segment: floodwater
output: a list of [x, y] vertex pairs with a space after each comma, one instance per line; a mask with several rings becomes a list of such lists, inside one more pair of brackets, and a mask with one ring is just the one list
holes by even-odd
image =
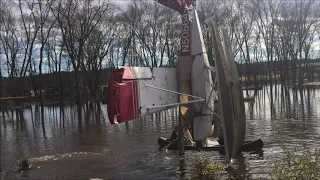
[[[169, 136], [174, 126], [177, 122], [177, 110], [173, 109], [148, 117], [117, 125], [111, 125], [107, 118], [106, 105], [102, 105], [102, 112], [95, 113], [83, 116], [83, 122], [79, 124], [75, 107], [64, 107], [64, 118], [62, 118], [59, 107], [45, 107], [46, 117], [43, 127], [35, 106], [24, 110], [22, 120], [17, 120], [15, 113], [13, 115], [4, 113], [5, 119], [0, 113], [1, 127], [1, 179], [88, 179], [92, 178], [111, 179], [187, 179], [192, 161], [202, 155], [214, 161], [222, 161], [226, 158], [216, 152], [204, 152], [186, 151], [184, 164], [182, 165], [177, 151], [159, 151], [157, 141], [158, 136]], [[282, 147], [289, 147], [301, 150], [312, 147], [317, 147], [320, 143], [320, 90], [304, 90], [284, 89], [276, 85], [271, 92], [269, 86], [257, 92], [256, 101], [252, 103], [245, 102], [247, 122], [246, 140], [251, 140], [260, 138], [264, 141], [263, 155], [245, 153], [239, 154], [227, 172], [223, 172], [224, 179], [260, 179], [267, 178], [271, 166], [281, 157]], [[23, 173], [14, 172], [22, 159], [28, 159], [33, 166], [31, 171]], [[181, 171], [181, 164], [185, 171]]]

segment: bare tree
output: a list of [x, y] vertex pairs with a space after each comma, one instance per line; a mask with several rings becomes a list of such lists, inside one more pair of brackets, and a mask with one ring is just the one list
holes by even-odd
[[[165, 18], [163, 18], [164, 14], [164, 6], [162, 6], [156, 2], [149, 2], [145, 1], [141, 3], [141, 8], [145, 10], [142, 18], [143, 22], [140, 25], [138, 29], [137, 36], [139, 40], [140, 48], [143, 53], [145, 60], [147, 66], [151, 61], [151, 67], [163, 66], [163, 57], [165, 46], [163, 45], [164, 37], [161, 32], [163, 30], [163, 26]], [[156, 54], [159, 52], [159, 55]]]
[[40, 0], [35, 1], [37, 2], [33, 1], [31, 5], [28, 6], [34, 20], [39, 28], [38, 38], [38, 42], [36, 42], [40, 45], [39, 52], [40, 56], [39, 58], [38, 73], [38, 82], [37, 86], [40, 91], [40, 102], [41, 116], [42, 124], [44, 124], [44, 96], [43, 75], [42, 77], [43, 72], [44, 50], [54, 25], [55, 25], [55, 18], [52, 18], [51, 14], [50, 13], [50, 8], [53, 3], [53, 1], [49, 0], [44, 1]]
[[[143, 57], [143, 53], [138, 50], [137, 37], [137, 33], [138, 29], [142, 24], [142, 15], [144, 14], [144, 10], [141, 8], [140, 3], [136, 0], [134, 0], [129, 6], [127, 10], [118, 15], [118, 17], [121, 23], [120, 26], [121, 31], [118, 35], [121, 39], [119, 44], [122, 48], [122, 66], [126, 65], [126, 64], [130, 65], [139, 66], [147, 65], [148, 66], [148, 62], [146, 62], [142, 61]], [[127, 61], [127, 57], [128, 59], [130, 52], [132, 59], [129, 60], [131, 61]]]
[[63, 41], [69, 58], [72, 65], [72, 69], [74, 74], [74, 81], [75, 85], [74, 88], [76, 95], [76, 100], [78, 111], [78, 126], [81, 130], [82, 122], [82, 104], [87, 96], [83, 94], [87, 92], [87, 87], [85, 83], [84, 72], [80, 72], [80, 70], [85, 70], [86, 61], [85, 51], [86, 53], [86, 44], [94, 32], [99, 29], [100, 25], [104, 18], [108, 15], [108, 10], [113, 9], [113, 5], [108, 1], [98, 1], [76, 0], [60, 0], [55, 2], [51, 9], [54, 15], [57, 20], [59, 28], [60, 28]]
[[[246, 86], [250, 85], [248, 84], [252, 77], [255, 83], [256, 86], [257, 84], [257, 75], [252, 65], [252, 57], [251, 52], [253, 48], [252, 45], [254, 44], [252, 43], [253, 35], [252, 37], [253, 31], [253, 23], [252, 14], [247, 13], [246, 10], [248, 7], [248, 2], [246, 1], [238, 1], [236, 4], [237, 8], [237, 12], [235, 19], [233, 23], [234, 24], [232, 29], [234, 36], [236, 44], [238, 47], [240, 53], [239, 56], [240, 58], [238, 62], [243, 63], [245, 64], [247, 71], [252, 73], [250, 73], [246, 74], [245, 79], [246, 77]], [[249, 95], [248, 92], [247, 90], [247, 95]]]
[[165, 8], [163, 13], [164, 19], [163, 32], [165, 49], [164, 50], [168, 59], [168, 61], [167, 66], [171, 67], [175, 67], [177, 65], [177, 61], [179, 53], [180, 44], [179, 43], [180, 40], [179, 37], [181, 26], [180, 22], [181, 22], [180, 14], [168, 8]]
[[[305, 1], [296, 1], [295, 3], [295, 7], [294, 9], [296, 13], [296, 15], [294, 19], [296, 22], [296, 28], [295, 28], [297, 36], [297, 51], [298, 52], [294, 53], [296, 57], [293, 57], [293, 59], [298, 59], [301, 61], [303, 58], [303, 54], [305, 54], [305, 59], [306, 61], [309, 56], [309, 50], [313, 41], [314, 33], [314, 25], [318, 22], [318, 18], [316, 17], [316, 13], [318, 9], [316, 5], [315, 0], [309, 0]], [[299, 64], [298, 62], [299, 72], [299, 79], [298, 83], [301, 87], [303, 83], [303, 77], [302, 62], [300, 62]], [[306, 51], [302, 52], [304, 48]], [[298, 53], [299, 55], [297, 58]]]
[[[18, 28], [19, 26], [18, 20], [13, 14], [10, 8], [2, 10], [3, 14], [1, 14], [1, 34], [0, 38], [3, 51], [6, 59], [7, 73], [9, 75], [10, 79], [11, 95], [15, 96], [22, 95], [22, 90], [23, 88], [19, 82], [17, 81], [19, 77], [22, 79], [24, 78], [27, 71], [26, 60], [24, 59], [21, 67], [21, 60], [19, 56], [22, 50], [21, 43], [23, 42], [23, 38], [21, 33]], [[8, 3], [6, 7], [11, 7]]]
[[[21, 71], [20, 75], [21, 77], [25, 77], [28, 70], [31, 74], [36, 73], [36, 69], [32, 69], [32, 62], [33, 54], [35, 49], [34, 48], [36, 44], [36, 38], [38, 34], [40, 28], [38, 20], [33, 10], [34, 10], [36, 5], [35, 1], [19, 0], [18, 3], [18, 9], [19, 7], [21, 25], [23, 34], [22, 33], [22, 38], [24, 51], [22, 67], [23, 71]], [[28, 9], [32, 12], [25, 12], [25, 9]]]
[[268, 75], [269, 82], [272, 89], [273, 79], [273, 62], [274, 58], [275, 36], [275, 24], [276, 20], [279, 15], [281, 4], [283, 2], [278, 2], [270, 0], [262, 2], [261, 1], [253, 0], [251, 6], [252, 4], [251, 11], [253, 12], [253, 16], [255, 21], [263, 40], [265, 47], [266, 58], [268, 67]]
[[80, 92], [80, 86], [79, 71], [81, 67], [84, 63], [85, 44], [92, 33], [98, 27], [102, 20], [107, 14], [106, 14], [111, 7], [110, 3], [106, 1], [99, 1], [97, 2], [81, 0], [69, 0], [65, 1], [59, 0], [61, 1], [56, 2], [52, 9], [61, 30], [62, 36], [64, 42], [74, 71], [76, 98], [77, 104], [81, 104], [82, 98]]
[[114, 15], [112, 11], [105, 17], [109, 17], [103, 21], [100, 26], [97, 26], [90, 35], [86, 44], [85, 52], [84, 54], [85, 58], [85, 62], [81, 65], [81, 69], [87, 72], [86, 79], [87, 86], [89, 90], [89, 93], [94, 102], [98, 104], [97, 93], [99, 86], [100, 79], [106, 77], [100, 77], [100, 73], [104, 63], [106, 63], [106, 58], [110, 51], [115, 39], [116, 30], [116, 20]]

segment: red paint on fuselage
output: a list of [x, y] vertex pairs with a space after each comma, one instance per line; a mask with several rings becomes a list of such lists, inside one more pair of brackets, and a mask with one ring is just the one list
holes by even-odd
[[172, 9], [175, 10], [181, 14], [183, 14], [184, 10], [192, 4], [194, 0], [158, 0], [158, 4], [159, 3]]
[[136, 80], [136, 76], [132, 68], [122, 68], [115, 71], [111, 73], [108, 86], [108, 117], [111, 124], [121, 123], [130, 120], [140, 117], [139, 104], [139, 95], [138, 90], [139, 92], [138, 81]]

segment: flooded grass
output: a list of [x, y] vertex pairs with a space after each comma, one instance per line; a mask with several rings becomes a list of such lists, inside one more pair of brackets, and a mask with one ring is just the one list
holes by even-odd
[[286, 180], [319, 180], [320, 178], [320, 149], [312, 150], [308, 149], [304, 151], [299, 153], [300, 152], [295, 149], [286, 149], [285, 147], [285, 150], [282, 155], [279, 162], [274, 164], [272, 167], [271, 172], [271, 178], [274, 180], [279, 180], [277, 179]]

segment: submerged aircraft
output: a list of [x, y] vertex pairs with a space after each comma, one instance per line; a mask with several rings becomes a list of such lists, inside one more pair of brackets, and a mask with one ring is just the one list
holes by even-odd
[[[214, 46], [214, 63], [209, 63], [198, 17], [196, 9], [193, 5], [194, 0], [158, 0], [159, 3], [164, 5], [179, 12], [182, 16], [181, 48], [177, 68], [124, 67], [121, 67], [110, 74], [108, 89], [108, 116], [111, 124], [122, 123], [176, 106], [180, 106], [180, 116], [183, 116], [184, 124], [191, 121], [194, 141], [205, 143], [212, 134], [214, 126], [212, 124], [214, 116], [214, 99], [219, 99], [220, 116], [223, 127], [224, 147], [228, 163], [240, 149], [244, 142], [245, 134], [245, 118], [242, 89], [240, 83], [238, 74], [233, 57], [229, 40], [225, 30], [217, 28], [214, 22], [210, 21], [207, 22], [211, 30], [212, 42]], [[216, 82], [218, 86], [217, 90], [214, 89]], [[213, 81], [212, 72], [216, 75]]]

